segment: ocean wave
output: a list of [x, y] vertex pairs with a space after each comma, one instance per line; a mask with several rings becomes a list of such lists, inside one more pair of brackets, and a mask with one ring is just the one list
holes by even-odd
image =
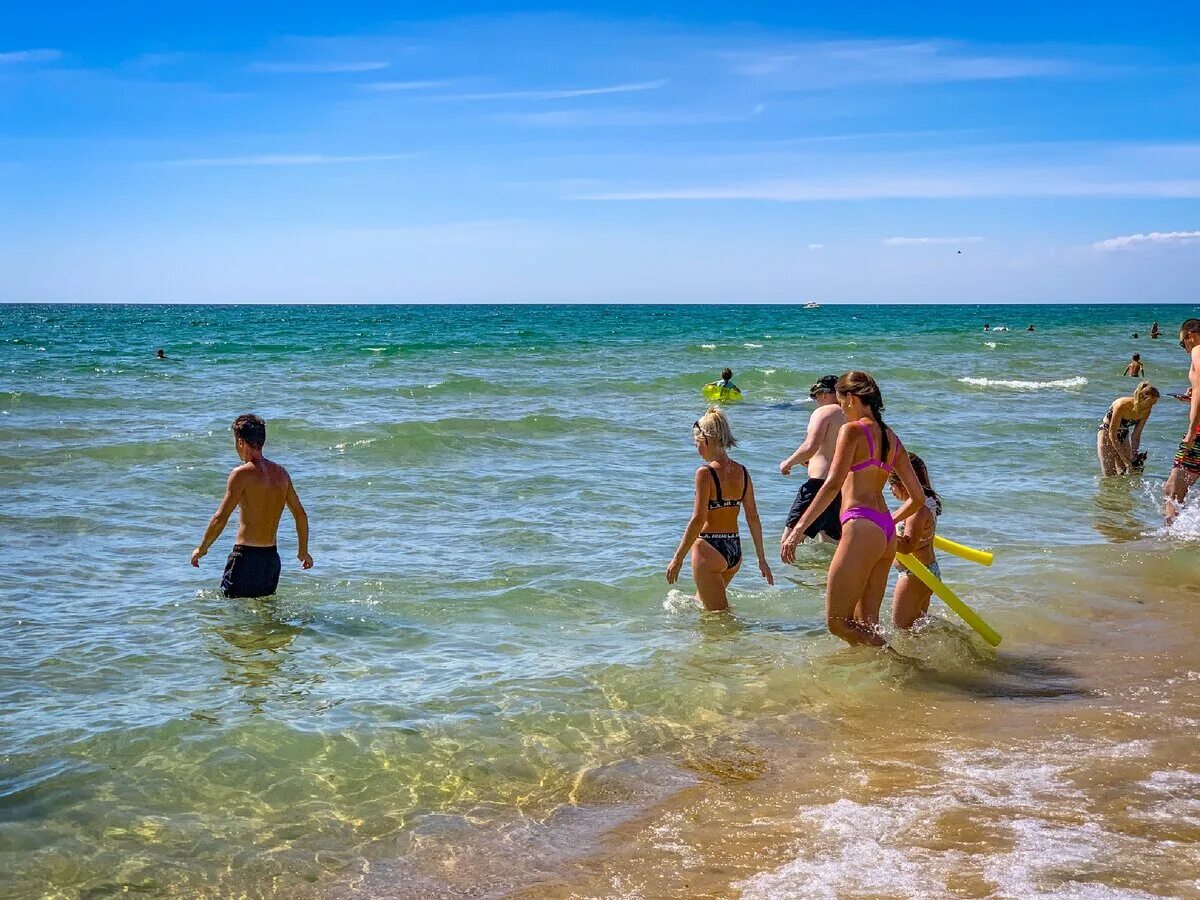
[[1071, 378], [1045, 381], [1031, 381], [1007, 379], [994, 379], [983, 377], [964, 377], [957, 379], [961, 383], [977, 387], [998, 387], [1026, 391], [1050, 389], [1074, 389], [1083, 387], [1088, 384], [1088, 378], [1081, 376], [1076, 376]]
[[763, 344], [748, 342], [744, 342], [743, 346], [748, 349], [759, 349], [763, 347]]
[[983, 345], [991, 349], [995, 349], [997, 347], [997, 343], [992, 341], [985, 341]]
[[714, 350], [717, 348], [717, 344], [705, 343], [700, 345], [701, 348], [707, 350]]

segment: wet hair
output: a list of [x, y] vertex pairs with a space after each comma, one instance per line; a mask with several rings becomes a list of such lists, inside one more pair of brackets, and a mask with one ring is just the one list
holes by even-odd
[[694, 428], [699, 431], [706, 443], [714, 444], [725, 450], [736, 446], [737, 442], [733, 435], [727, 418], [722, 410], [716, 406], [710, 406], [707, 412], [694, 424]]
[[733, 376], [733, 372], [730, 368], [726, 368], [722, 370], [721, 375], [722, 379], [727, 381], [731, 380]]
[[264, 421], [261, 417], [251, 414], [244, 414], [237, 417], [232, 426], [233, 435], [249, 446], [260, 450], [266, 441], [266, 426]]
[[860, 371], [848, 371], [839, 378], [836, 384], [836, 392], [840, 395], [850, 395], [858, 397], [868, 408], [880, 429], [881, 435], [881, 459], [887, 460], [889, 452], [889, 442], [886, 425], [882, 416], [884, 406], [880, 389], [874, 378], [868, 373]]
[[1143, 381], [1138, 386], [1134, 393], [1133, 398], [1135, 405], [1140, 407], [1143, 402], [1150, 399], [1157, 400], [1160, 396], [1160, 391], [1148, 382]]
[[[908, 456], [918, 480], [922, 486], [925, 496], [934, 500], [937, 515], [941, 515], [943, 511], [943, 505], [939, 494], [933, 489], [927, 467], [923, 460], [916, 453], [908, 452]], [[893, 471], [889, 477], [889, 483], [904, 486], [897, 472]]]
[[1135, 352], [1132, 356], [1132, 360], [1135, 361], [1140, 361], [1140, 354]]
[[1180, 333], [1193, 333], [1200, 332], [1200, 318], [1189, 318], [1182, 323], [1179, 329]]

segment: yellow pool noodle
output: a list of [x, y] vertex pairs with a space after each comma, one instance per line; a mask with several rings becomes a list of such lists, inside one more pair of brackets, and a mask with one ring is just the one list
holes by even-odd
[[991, 552], [978, 550], [955, 542], [936, 534], [933, 541], [935, 547], [945, 552], [984, 566], [991, 566], [994, 558]]
[[895, 558], [928, 587], [960, 617], [992, 646], [999, 646], [1002, 637], [935, 576], [927, 567], [910, 555], [897, 553]]

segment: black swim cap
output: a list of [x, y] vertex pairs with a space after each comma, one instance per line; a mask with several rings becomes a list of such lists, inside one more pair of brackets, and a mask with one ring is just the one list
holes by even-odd
[[810, 387], [809, 397], [814, 399], [817, 394], [829, 392], [830, 393], [835, 392], [838, 378], [834, 375], [827, 375], [822, 377]]

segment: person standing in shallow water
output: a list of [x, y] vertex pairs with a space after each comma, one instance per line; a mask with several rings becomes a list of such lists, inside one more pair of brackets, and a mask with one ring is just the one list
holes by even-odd
[[[836, 383], [837, 401], [848, 421], [840, 429], [830, 470], [816, 497], [781, 546], [781, 559], [786, 563], [794, 562], [796, 549], [810, 527], [841, 492], [842, 535], [828, 572], [826, 595], [826, 620], [829, 631], [850, 644], [886, 645], [877, 630], [880, 609], [897, 545], [895, 522], [908, 520], [923, 502], [924, 491], [899, 440], [881, 419], [884, 407], [879, 386], [867, 372], [853, 371], [843, 374]], [[897, 472], [907, 498], [892, 516], [882, 494], [893, 471]]]
[[728, 608], [727, 587], [742, 564], [742, 551], [738, 525], [739, 509], [743, 506], [759, 560], [760, 572], [769, 585], [775, 583], [766, 559], [752, 482], [746, 467], [729, 458], [728, 450], [737, 445], [725, 415], [718, 407], [710, 407], [707, 413], [693, 424], [693, 438], [698, 453], [706, 463], [695, 471], [694, 509], [682, 539], [666, 571], [667, 584], [674, 584], [677, 580], [686, 554], [691, 551], [692, 571], [698, 598], [707, 610], [724, 610]]
[[[810, 416], [805, 439], [799, 448], [780, 464], [780, 474], [787, 477], [795, 464], [806, 465], [809, 477], [800, 487], [789, 511], [781, 541], [785, 540], [815, 497], [823, 483], [832, 461], [839, 431], [846, 420], [837, 402], [835, 387], [838, 376], [829, 375], [821, 377], [811, 388], [809, 396], [817, 405]], [[822, 533], [835, 542], [841, 538], [841, 526], [839, 520], [840, 498], [836, 497], [824, 513], [808, 530], [807, 536], [815, 538]]]
[[1186, 394], [1179, 396], [1180, 401], [1189, 404], [1189, 420], [1187, 430], [1175, 456], [1173, 467], [1165, 486], [1164, 518], [1167, 525], [1171, 524], [1181, 510], [1190, 488], [1200, 476], [1200, 319], [1190, 318], [1180, 325], [1180, 347], [1190, 354], [1189, 381], [1190, 385]]
[[240, 508], [239, 523], [236, 541], [228, 558], [222, 582], [222, 589], [226, 597], [265, 597], [276, 593], [281, 566], [276, 543], [277, 528], [285, 505], [293, 514], [298, 540], [298, 557], [302, 569], [312, 569], [313, 561], [308, 551], [309, 526], [307, 517], [286, 468], [265, 458], [262, 451], [266, 438], [266, 424], [260, 417], [248, 414], [239, 416], [232, 425], [235, 451], [243, 463], [230, 472], [224, 497], [211, 520], [200, 544], [191, 554], [191, 565], [198, 568], [201, 560], [220, 535], [234, 509]]
[[1133, 377], [1140, 378], [1145, 377], [1145, 368], [1141, 361], [1140, 354], [1134, 353], [1130, 362], [1127, 366], [1124, 375], [1128, 377]]

